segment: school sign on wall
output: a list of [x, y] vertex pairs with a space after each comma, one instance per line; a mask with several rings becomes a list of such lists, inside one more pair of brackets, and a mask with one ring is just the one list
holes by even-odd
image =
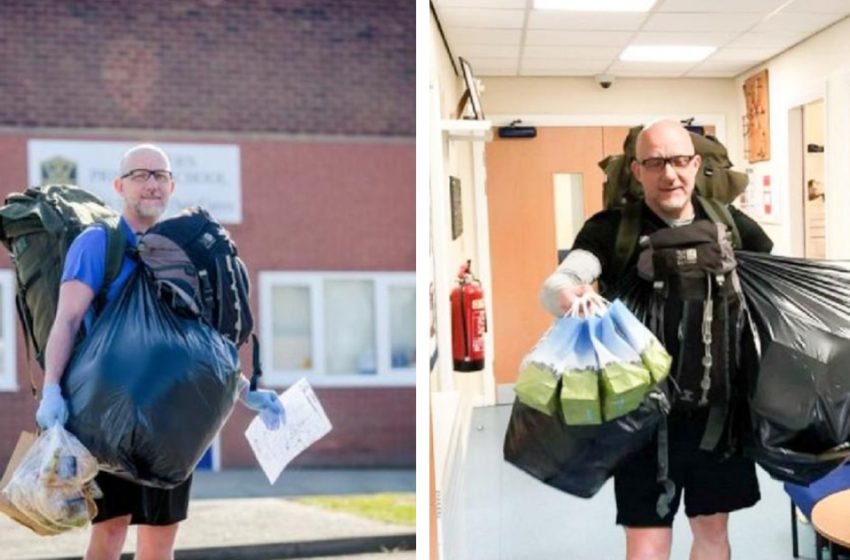
[[[242, 222], [240, 157], [239, 146], [218, 144], [157, 143], [170, 157], [176, 188], [164, 218], [173, 215], [190, 206], [203, 206], [222, 223], [237, 224]], [[119, 212], [123, 202], [113, 188], [113, 181], [119, 174], [119, 164], [124, 152], [138, 143], [100, 141], [32, 139], [28, 141], [28, 184], [70, 183], [80, 186], [94, 193]]]

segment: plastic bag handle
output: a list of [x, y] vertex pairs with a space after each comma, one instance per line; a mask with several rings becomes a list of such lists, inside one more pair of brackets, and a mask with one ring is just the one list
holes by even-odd
[[605, 313], [610, 302], [595, 292], [589, 292], [575, 298], [571, 307], [564, 315], [564, 317], [577, 317], [584, 318], [590, 315], [601, 316]]

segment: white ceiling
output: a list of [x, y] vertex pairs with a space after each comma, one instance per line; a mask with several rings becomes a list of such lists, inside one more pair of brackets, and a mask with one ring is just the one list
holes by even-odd
[[[587, 76], [604, 73], [625, 77], [733, 77], [774, 56], [850, 14], [850, 0], [658, 0], [648, 13], [561, 12], [532, 9], [533, 0], [431, 0], [454, 58], [461, 56], [470, 62], [476, 76]], [[619, 61], [619, 55], [627, 45], [714, 45], [718, 50], [699, 63], [652, 63]]]

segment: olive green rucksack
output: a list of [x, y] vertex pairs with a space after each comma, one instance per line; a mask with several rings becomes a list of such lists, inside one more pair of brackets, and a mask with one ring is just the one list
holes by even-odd
[[[745, 173], [734, 171], [726, 149], [715, 137], [690, 132], [696, 152], [701, 156], [702, 162], [695, 181], [697, 193], [706, 198], [717, 200], [726, 204], [730, 203], [745, 190], [749, 180]], [[606, 173], [606, 180], [603, 189], [603, 201], [605, 209], [622, 207], [629, 203], [643, 198], [643, 188], [637, 181], [630, 170], [630, 163], [635, 159], [635, 146], [638, 133], [642, 130], [644, 126], [637, 126], [630, 129], [623, 145], [623, 154], [609, 156], [599, 162], [599, 167]]]
[[78, 187], [67, 185], [48, 185], [29, 188], [25, 192], [9, 194], [0, 210], [0, 241], [9, 250], [16, 275], [16, 305], [25, 336], [28, 356], [31, 345], [38, 363], [43, 367], [44, 350], [55, 316], [65, 255], [72, 241], [86, 228], [100, 223], [107, 233], [107, 254], [104, 287], [96, 297], [95, 304], [102, 306], [106, 291], [120, 271], [127, 241], [126, 236], [119, 226], [120, 216], [96, 196]]

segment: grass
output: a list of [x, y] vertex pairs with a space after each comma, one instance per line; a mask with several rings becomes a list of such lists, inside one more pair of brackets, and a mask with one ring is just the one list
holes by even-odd
[[355, 495], [315, 496], [295, 499], [298, 502], [340, 512], [347, 513], [374, 520], [400, 525], [415, 526], [415, 493], [382, 493], [381, 494]]

